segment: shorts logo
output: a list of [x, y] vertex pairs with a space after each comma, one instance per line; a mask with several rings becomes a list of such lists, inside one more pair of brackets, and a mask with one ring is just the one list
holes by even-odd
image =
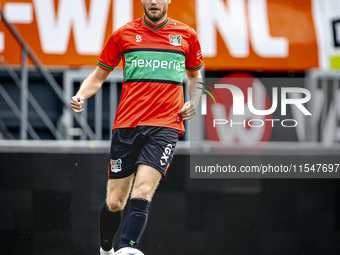
[[172, 149], [173, 145], [172, 147], [172, 144], [168, 144], [165, 149], [163, 153], [163, 155], [160, 160], [160, 162], [161, 166], [162, 166], [166, 165], [170, 156]]
[[117, 173], [121, 171], [122, 171], [122, 160], [120, 159], [116, 160], [112, 160], [112, 158], [110, 162], [111, 168], [111, 172]]
[[170, 44], [176, 46], [181, 46], [181, 41], [182, 39], [181, 35], [173, 35], [169, 34]]
[[142, 36], [140, 35], [136, 35], [136, 42], [142, 42]]

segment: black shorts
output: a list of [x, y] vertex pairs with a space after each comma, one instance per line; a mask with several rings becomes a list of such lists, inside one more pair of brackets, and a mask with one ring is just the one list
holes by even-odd
[[148, 126], [138, 126], [134, 128], [122, 128], [114, 129], [112, 135], [108, 173], [108, 179], [117, 179], [129, 176], [137, 170], [138, 164], [144, 164], [153, 167], [162, 173], [163, 177], [164, 177], [172, 159], [178, 138], [178, 130], [172, 129], [172, 128]]

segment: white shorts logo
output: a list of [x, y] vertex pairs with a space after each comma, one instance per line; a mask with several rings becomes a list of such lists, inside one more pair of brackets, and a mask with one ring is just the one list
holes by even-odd
[[163, 166], [168, 163], [168, 160], [170, 156], [172, 149], [173, 145], [172, 147], [172, 144], [168, 144], [165, 149], [161, 158], [160, 161], [161, 166]]
[[122, 160], [120, 159], [116, 160], [112, 160], [112, 158], [110, 162], [111, 168], [111, 172], [117, 173], [121, 171], [122, 171]]

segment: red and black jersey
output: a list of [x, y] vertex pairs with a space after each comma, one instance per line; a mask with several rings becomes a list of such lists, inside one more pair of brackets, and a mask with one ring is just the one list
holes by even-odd
[[117, 111], [113, 129], [141, 126], [157, 126], [173, 128], [179, 130], [184, 130], [182, 117], [178, 117], [178, 113], [184, 104], [183, 89], [183, 81], [185, 70], [196, 71], [203, 67], [202, 53], [196, 32], [191, 28], [180, 22], [169, 18], [157, 26], [151, 24], [143, 17], [127, 24], [113, 33], [103, 51], [97, 65], [106, 70], [111, 71], [118, 65], [121, 59], [123, 60], [124, 77], [123, 88], [119, 105]]

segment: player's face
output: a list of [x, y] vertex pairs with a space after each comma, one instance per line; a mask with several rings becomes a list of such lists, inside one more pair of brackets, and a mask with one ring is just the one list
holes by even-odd
[[166, 0], [142, 0], [142, 2], [145, 14], [151, 21], [156, 22], [160, 21], [161, 20], [166, 16], [168, 8], [168, 4], [172, 1]]

